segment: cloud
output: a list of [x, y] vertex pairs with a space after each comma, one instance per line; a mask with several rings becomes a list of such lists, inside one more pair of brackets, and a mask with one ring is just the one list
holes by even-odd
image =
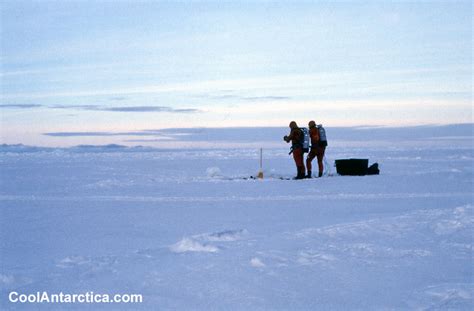
[[123, 106], [119, 107], [107, 107], [96, 109], [94, 110], [107, 111], [128, 112], [197, 112], [200, 110], [194, 109], [175, 109], [170, 107], [158, 106]]
[[[118, 132], [106, 131], [63, 132], [51, 132], [43, 133], [43, 135], [53, 137], [101, 137], [126, 136], [128, 139], [123, 141], [128, 142], [158, 142], [174, 140], [175, 141], [190, 141], [225, 140], [247, 140], [248, 137], [252, 137], [257, 140], [261, 139], [262, 135], [257, 128], [240, 128], [240, 130], [236, 130], [236, 128], [168, 128], [166, 129], [148, 129], [133, 131]], [[274, 128], [275, 133], [275, 137], [281, 134], [281, 128]]]
[[48, 133], [44, 133], [42, 134], [46, 136], [59, 137], [73, 137], [102, 136], [120, 136], [120, 133], [104, 132], [52, 132]]
[[[132, 131], [122, 132], [100, 131], [69, 132], [52, 132], [42, 133], [46, 136], [59, 137], [98, 137], [121, 136], [150, 137], [161, 140], [166, 139], [172, 139], [173, 137], [177, 137], [181, 138], [197, 131], [196, 130], [192, 131], [181, 129], [175, 129], [171, 130], [167, 129], [146, 129], [148, 130]], [[201, 132], [199, 130], [196, 132]]]
[[0, 108], [5, 108], [20, 109], [24, 109], [37, 108], [42, 107], [42, 105], [36, 104], [7, 104], [3, 105], [0, 105]]
[[88, 110], [100, 110], [100, 106], [96, 105], [52, 105], [47, 107], [54, 109], [71, 109]]
[[123, 96], [113, 96], [115, 97], [110, 97], [109, 100], [114, 101], [122, 101], [127, 99], [127, 97]]
[[250, 101], [270, 101], [283, 100], [287, 100], [291, 99], [291, 97], [285, 96], [256, 96], [252, 97], [242, 97], [243, 100]]
[[188, 108], [184, 108], [182, 109], [174, 109], [170, 112], [183, 113], [192, 113], [203, 112], [203, 111], [199, 109]]
[[135, 141], [158, 141], [174, 139], [180, 140], [193, 135], [199, 134], [203, 134], [204, 129], [200, 128], [194, 128], [192, 129], [148, 129], [136, 131], [119, 132], [103, 131], [95, 131], [73, 132], [51, 132], [43, 133], [42, 135], [54, 137], [100, 137], [121, 136], [144, 137], [151, 137], [153, 140], [144, 140], [138, 139]]
[[159, 137], [161, 138], [149, 139], [133, 139], [123, 140], [123, 142], [130, 143], [146, 143], [161, 142], [175, 140], [174, 138], [170, 137]]
[[159, 131], [151, 130], [145, 130], [147, 131], [124, 132], [92, 132], [94, 131], [86, 132], [54, 132], [42, 133], [46, 136], [59, 137], [97, 137], [120, 136], [156, 136], [163, 135]]
[[317, 75], [302, 75], [296, 74], [292, 75], [277, 76], [266, 78], [253, 78], [220, 80], [203, 80], [188, 82], [177, 83], [155, 84], [146, 85], [104, 89], [76, 90], [70, 91], [26, 93], [7, 93], [3, 94], [4, 98], [12, 99], [25, 98], [31, 99], [61, 97], [71, 97], [75, 98], [89, 96], [107, 96], [107, 98], [121, 96], [129, 96], [135, 94], [150, 94], [191, 92], [217, 92], [220, 90], [236, 90], [243, 91], [248, 90], [250, 86], [252, 90], [275, 89], [287, 88], [293, 86], [301, 87], [303, 85], [314, 84], [314, 79], [321, 80], [327, 80], [327, 77], [321, 74]]
[[122, 112], [159, 112], [182, 113], [197, 113], [202, 111], [198, 109], [188, 108], [174, 108], [166, 106], [114, 106], [110, 107], [94, 105], [53, 105], [48, 108], [59, 109], [76, 109], [92, 111], [99, 111]]
[[47, 106], [38, 104], [3, 104], [5, 105], [0, 105], [0, 109], [28, 109], [44, 107], [51, 109], [63, 109], [82, 110], [91, 111], [126, 112], [157, 112], [180, 113], [199, 113], [204, 111], [199, 109], [189, 108], [174, 108], [167, 106], [111, 106], [89, 105], [64, 105], [60, 104]]
[[[233, 94], [224, 94], [222, 95], [209, 95], [205, 96], [205, 97], [213, 99], [222, 100], [233, 100], [252, 101], [274, 101], [289, 100], [292, 98], [288, 96], [245, 96]], [[230, 91], [225, 91], [228, 92]]]
[[[314, 88], [322, 90], [329, 89], [325, 94], [336, 87], [337, 93], [341, 89], [358, 90], [361, 83], [370, 86], [390, 83], [392, 77], [404, 82], [404, 90], [408, 89], [413, 83], [423, 86], [423, 90], [439, 90], [439, 83], [431, 83], [430, 77], [446, 76], [453, 74], [465, 76], [470, 75], [470, 70], [461, 66], [446, 66], [438, 68], [422, 68], [395, 70], [368, 70], [334, 71], [306, 74], [275, 75], [270, 77], [218, 80], [204, 80], [175, 83], [153, 84], [138, 86], [131, 85], [126, 87], [98, 88], [94, 89], [51, 92], [46, 91], [32, 92], [7, 92], [6, 89], [2, 95], [4, 99], [15, 100], [22, 99], [29, 100], [43, 98], [68, 97], [73, 98], [95, 96], [106, 96], [107, 99], [125, 97], [137, 94], [184, 93], [191, 94], [200, 94], [204, 92], [218, 96], [237, 96], [231, 92], [253, 92], [245, 94], [264, 94], [270, 92], [278, 94], [284, 90], [293, 94], [297, 91], [308, 90], [302, 93], [313, 95]], [[448, 84], [450, 89], [460, 88], [464, 91], [470, 88], [466, 79], [460, 87], [457, 81]], [[272, 96], [261, 96], [262, 100], [270, 100]], [[273, 99], [281, 100], [280, 95]], [[406, 82], [407, 78], [415, 82]], [[401, 89], [396, 88], [399, 94]], [[413, 76], [418, 78], [413, 80]]]

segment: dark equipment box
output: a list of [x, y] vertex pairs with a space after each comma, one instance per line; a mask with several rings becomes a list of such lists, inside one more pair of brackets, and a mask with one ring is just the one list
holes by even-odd
[[378, 164], [376, 163], [369, 167], [368, 165], [369, 161], [368, 159], [354, 159], [339, 159], [335, 161], [336, 170], [339, 175], [350, 175], [355, 176], [372, 175], [379, 174]]

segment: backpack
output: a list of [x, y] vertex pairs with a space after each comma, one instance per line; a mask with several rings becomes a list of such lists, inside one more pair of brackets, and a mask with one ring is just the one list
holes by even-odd
[[321, 123], [320, 125], [317, 125], [318, 131], [319, 129], [320, 141], [326, 141], [327, 143], [326, 133], [324, 128]]
[[309, 136], [309, 132], [307, 128], [300, 128], [301, 131], [303, 135], [301, 135], [300, 142], [301, 145], [303, 150], [303, 153], [305, 153], [309, 152], [309, 143], [310, 139]]
[[324, 147], [328, 145], [327, 142], [327, 140], [326, 133], [324, 128], [321, 123], [320, 125], [317, 125], [318, 131], [319, 129], [320, 142], [320, 146], [324, 146]]

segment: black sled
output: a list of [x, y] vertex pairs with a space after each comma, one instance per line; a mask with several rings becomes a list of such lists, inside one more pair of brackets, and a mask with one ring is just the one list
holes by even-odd
[[367, 159], [339, 159], [335, 161], [336, 170], [339, 175], [359, 176], [370, 175], [377, 175], [381, 172], [378, 167], [378, 163], [374, 163], [369, 168], [368, 164], [369, 160]]

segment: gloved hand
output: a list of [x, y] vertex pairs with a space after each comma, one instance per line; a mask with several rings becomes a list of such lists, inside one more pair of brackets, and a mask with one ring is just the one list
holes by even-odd
[[286, 134], [283, 138], [284, 141], [288, 142], [288, 137]]

